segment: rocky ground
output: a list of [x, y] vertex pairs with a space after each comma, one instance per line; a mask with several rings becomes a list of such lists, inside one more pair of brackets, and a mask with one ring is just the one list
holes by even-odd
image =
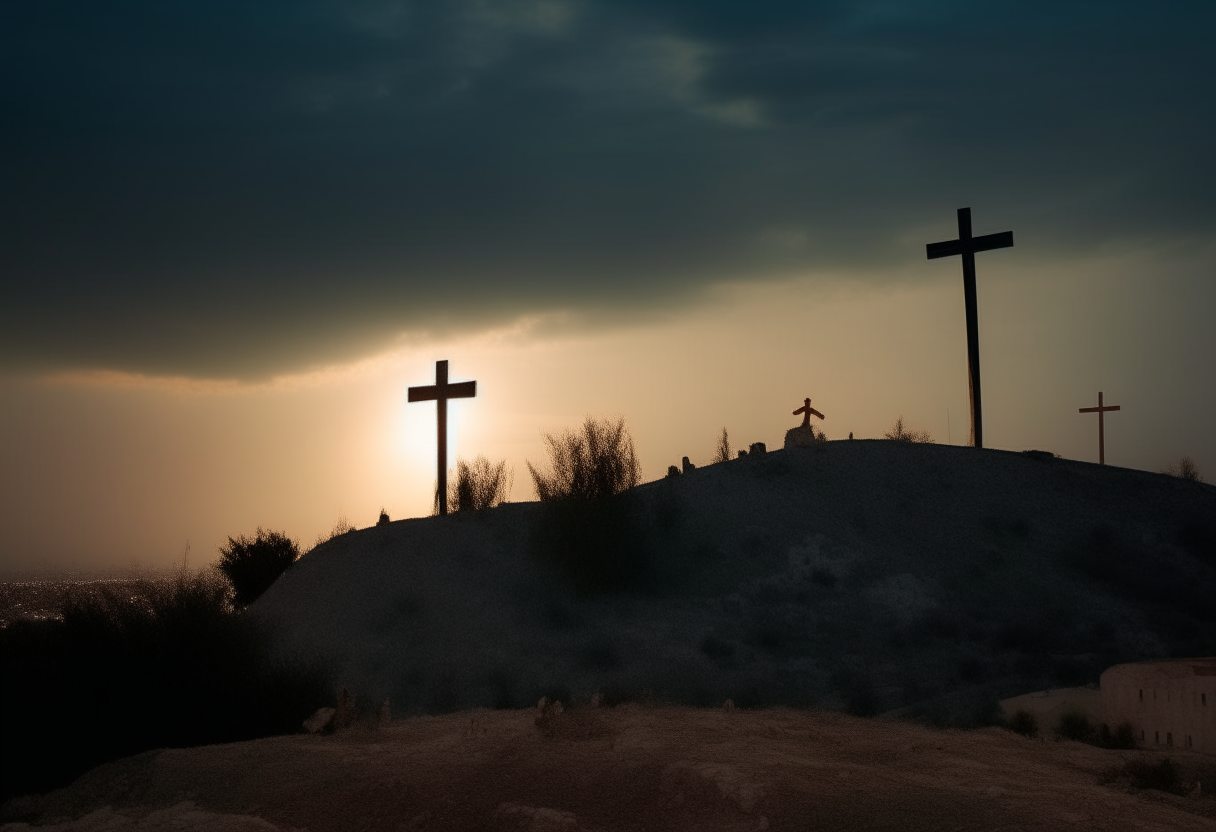
[[[896, 714], [941, 725], [980, 726], [995, 718], [997, 700], [1031, 691], [1096, 683], [1100, 672], [1115, 663], [1216, 652], [1216, 487], [1158, 474], [1005, 451], [872, 440], [845, 440], [715, 464], [633, 489], [618, 517], [567, 517], [539, 503], [514, 504], [466, 515], [401, 521], [340, 536], [305, 555], [252, 609], [277, 623], [290, 650], [325, 656], [365, 702], [391, 698], [396, 714], [440, 713], [475, 707], [520, 708], [544, 696], [587, 699], [597, 690], [613, 703], [652, 694], [657, 701], [688, 705], [794, 706]], [[581, 589], [560, 566], [597, 560], [618, 567], [615, 590]]]
[[1216, 759], [1174, 751], [1181, 795], [1135, 788], [1121, 773], [1128, 761], [1157, 756], [1023, 737], [998, 728], [959, 731], [825, 712], [789, 710], [736, 711], [631, 705], [614, 708], [577, 707], [539, 721], [537, 710], [472, 711], [394, 721], [385, 728], [363, 725], [329, 736], [300, 735], [209, 747], [151, 752], [97, 768], [66, 789], [7, 804], [3, 832], [26, 830], [30, 821], [59, 832], [250, 832], [350, 830], [555, 830], [899, 830], [1216, 830]]

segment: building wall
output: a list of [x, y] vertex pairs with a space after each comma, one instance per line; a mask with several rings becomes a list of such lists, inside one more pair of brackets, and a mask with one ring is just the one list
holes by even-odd
[[1113, 728], [1124, 722], [1130, 722], [1138, 740], [1147, 748], [1180, 748], [1216, 755], [1216, 658], [1117, 665], [1102, 674], [1100, 685], [1103, 720]]

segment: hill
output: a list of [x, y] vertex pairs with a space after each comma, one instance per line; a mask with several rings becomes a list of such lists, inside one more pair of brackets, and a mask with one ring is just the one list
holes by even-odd
[[1096, 682], [1099, 672], [1114, 663], [1216, 651], [1216, 487], [1152, 473], [996, 450], [861, 440], [835, 442], [716, 464], [636, 488], [605, 513], [581, 515], [537, 503], [512, 504], [477, 513], [402, 521], [339, 536], [300, 559], [253, 607], [278, 624], [287, 650], [326, 656], [365, 704], [389, 697], [396, 715], [533, 705], [541, 695], [577, 702], [599, 691], [606, 702], [651, 698], [686, 705], [808, 706], [866, 714], [891, 713], [943, 725], [968, 726], [990, 722], [999, 698], [1039, 689]]

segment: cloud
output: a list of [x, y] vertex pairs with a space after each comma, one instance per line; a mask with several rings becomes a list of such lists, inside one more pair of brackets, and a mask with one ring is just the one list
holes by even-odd
[[0, 162], [0, 361], [11, 368], [104, 369], [139, 374], [262, 378], [376, 352], [403, 336], [498, 326], [521, 315], [580, 309], [611, 318], [687, 303], [719, 283], [825, 270], [866, 280], [922, 254], [926, 234], [949, 234], [955, 207], [973, 205], [978, 233], [1011, 227], [1043, 257], [1080, 257], [1114, 242], [1183, 245], [1212, 236], [1216, 166], [1208, 147], [1216, 118], [1205, 102], [1216, 59], [1204, 40], [1216, 13], [1205, 3], [778, 3], [732, 4], [571, 0], [408, 2], [128, 3], [117, 5], [8, 3], [0, 36], [4, 124]]

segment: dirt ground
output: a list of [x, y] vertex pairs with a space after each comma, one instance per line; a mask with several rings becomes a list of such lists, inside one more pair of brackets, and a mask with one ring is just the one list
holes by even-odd
[[102, 830], [248, 832], [351, 830], [563, 830], [900, 830], [1216, 830], [1216, 758], [1173, 750], [1190, 796], [1143, 790], [1108, 775], [1131, 759], [1164, 755], [1099, 749], [1077, 743], [1025, 738], [997, 728], [960, 732], [830, 713], [787, 710], [733, 711], [627, 705], [614, 708], [573, 708], [537, 725], [538, 711], [475, 711], [394, 721], [383, 728], [360, 726], [329, 736], [299, 735], [226, 745], [152, 752], [98, 768], [64, 790], [8, 803], [2, 832], [29, 829], [24, 820], [65, 832]]

